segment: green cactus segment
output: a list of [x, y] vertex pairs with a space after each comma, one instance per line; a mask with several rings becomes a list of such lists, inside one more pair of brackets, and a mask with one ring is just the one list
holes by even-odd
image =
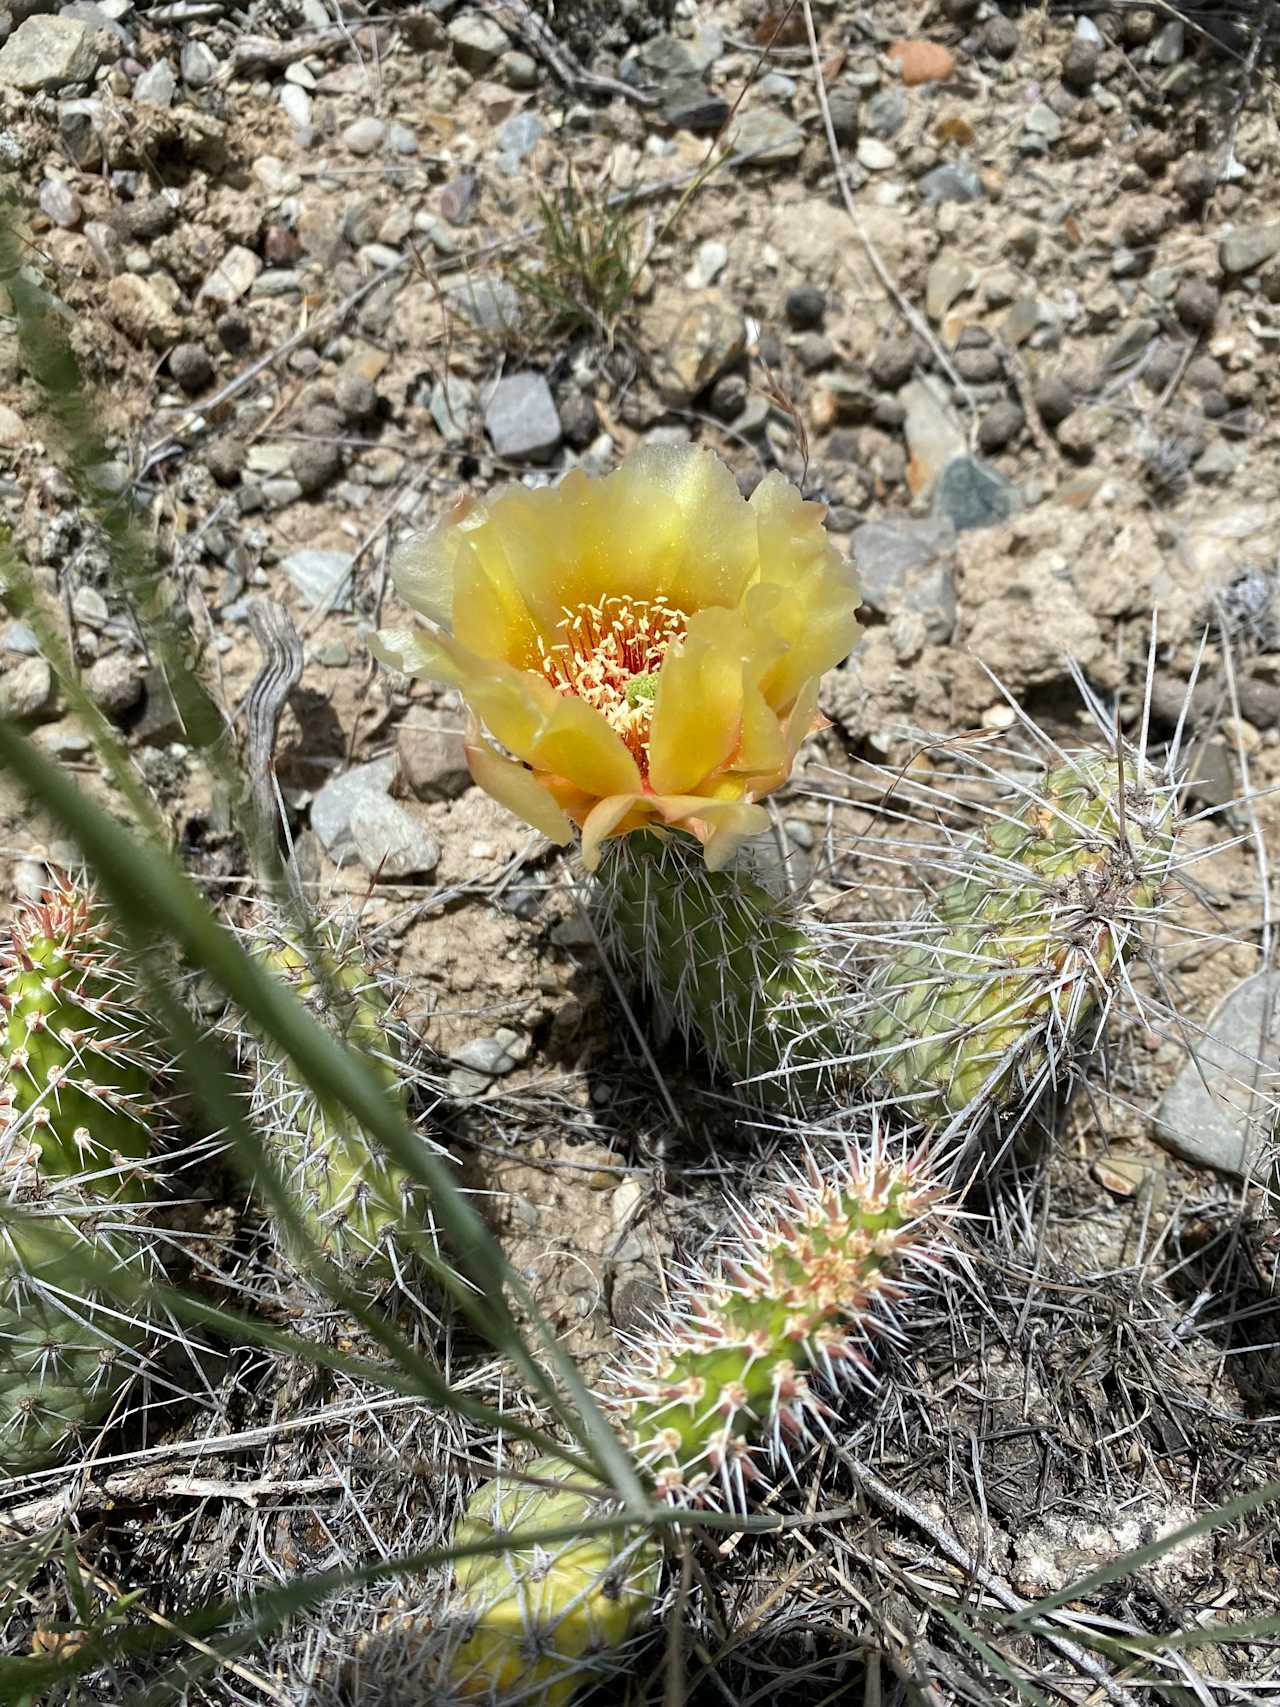
[[[659, 1589], [661, 1554], [654, 1542], [615, 1531], [573, 1540], [521, 1546], [499, 1554], [479, 1555], [458, 1562], [456, 1617], [462, 1626], [462, 1639], [448, 1659], [448, 1684], [460, 1700], [517, 1700], [531, 1707], [561, 1707], [585, 1684], [599, 1678], [601, 1667], [651, 1613]], [[584, 1523], [608, 1510], [606, 1497], [572, 1485], [542, 1487], [499, 1477], [476, 1493], [454, 1538], [459, 1547], [522, 1532], [534, 1535]], [[526, 1473], [542, 1482], [581, 1483], [580, 1474], [557, 1458], [537, 1458]]]
[[[25, 1138], [38, 1148], [42, 1174], [59, 1179], [106, 1171], [149, 1155], [157, 1110], [153, 1092], [159, 1064], [145, 1029], [139, 1023], [136, 995], [122, 959], [109, 940], [100, 910], [72, 890], [53, 891], [40, 904], [28, 904], [10, 927], [8, 944], [0, 951], [0, 1011], [4, 1025], [3, 1079], [0, 1083], [0, 1137]], [[115, 1183], [120, 1195], [142, 1195], [138, 1178], [123, 1174]]]
[[[19, 1476], [56, 1461], [110, 1415], [138, 1370], [147, 1329], [130, 1300], [140, 1282], [155, 1272], [152, 1245], [140, 1223], [130, 1225], [128, 1209], [111, 1213], [112, 1224], [106, 1228], [81, 1215], [42, 1215], [10, 1223], [0, 1234], [0, 1471]], [[111, 1273], [86, 1282], [84, 1266], [76, 1260], [81, 1249]]]
[[697, 1040], [727, 1077], [750, 1084], [753, 1094], [770, 1105], [802, 1109], [835, 1087], [839, 1061], [850, 1053], [836, 1019], [836, 991], [809, 935], [797, 922], [795, 907], [737, 870], [708, 872], [699, 844], [684, 832], [640, 832], [607, 843], [598, 873], [606, 931], [639, 971], [647, 992], [687, 1039]]
[[[872, 1328], [893, 1331], [891, 1309], [904, 1268], [934, 1261], [939, 1194], [925, 1182], [920, 1163], [890, 1164], [874, 1144], [863, 1158], [850, 1153], [796, 1175], [776, 1202], [753, 1215], [742, 1211], [718, 1269], [686, 1275], [683, 1317], [633, 1348], [634, 1362], [609, 1399], [637, 1466], [656, 1496], [681, 1503], [745, 1504], [747, 1482], [762, 1475], [753, 1458], [758, 1449], [788, 1462], [788, 1445], [805, 1441], [825, 1407], [808, 1384], [812, 1369], [828, 1379], [865, 1372]], [[586, 1682], [597, 1681], [609, 1655], [655, 1610], [661, 1554], [653, 1540], [617, 1532], [466, 1559], [458, 1564], [451, 1620], [463, 1634], [445, 1663], [443, 1677], [456, 1699], [562, 1707]], [[475, 1495], [456, 1537], [458, 1545], [583, 1523], [609, 1509], [606, 1497], [566, 1486], [537, 1488], [501, 1477]], [[573, 1483], [575, 1473], [555, 1458], [536, 1460], [529, 1471], [544, 1482]]]
[[870, 1038], [870, 1074], [916, 1117], [933, 1125], [973, 1109], [997, 1110], [1034, 1096], [1051, 1061], [1063, 1060], [1082, 1035], [1120, 973], [1132, 933], [1162, 899], [1174, 843], [1169, 795], [1140, 786], [1133, 764], [1121, 769], [1111, 754], [1082, 753], [1053, 770], [1013, 816], [992, 818], [979, 844], [963, 852], [963, 871], [915, 921], [906, 947], [886, 962], [872, 978], [863, 1025]]
[[826, 1409], [810, 1389], [808, 1371], [815, 1367], [830, 1380], [867, 1370], [867, 1330], [896, 1295], [894, 1278], [919, 1245], [921, 1221], [935, 1201], [910, 1168], [890, 1166], [874, 1155], [865, 1161], [850, 1158], [833, 1183], [812, 1170], [770, 1217], [740, 1219], [738, 1254], [721, 1284], [690, 1288], [688, 1318], [648, 1349], [649, 1368], [630, 1399], [628, 1428], [631, 1450], [661, 1493], [687, 1501], [720, 1498], [739, 1508], [744, 1502], [746, 1484], [760, 1475], [755, 1459], [761, 1442], [777, 1456], [808, 1434], [808, 1420]]
[[[394, 1236], [405, 1215], [413, 1189], [407, 1177], [381, 1153], [372, 1138], [341, 1105], [319, 1097], [294, 1076], [288, 1062], [265, 1049], [254, 1052], [253, 1114], [300, 1212], [311, 1240], [328, 1258], [366, 1283], [380, 1284], [395, 1277]], [[315, 947], [288, 938], [278, 928], [265, 924], [259, 934], [259, 951], [265, 966], [283, 980], [329, 1031], [362, 1058], [381, 1083], [388, 1098], [402, 1114], [408, 1103], [404, 1032], [355, 935], [334, 925], [322, 932]]]

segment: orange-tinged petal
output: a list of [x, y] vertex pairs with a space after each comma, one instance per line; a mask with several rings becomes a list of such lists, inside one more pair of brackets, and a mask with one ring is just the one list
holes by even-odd
[[472, 776], [476, 784], [515, 815], [559, 845], [569, 844], [573, 834], [573, 823], [556, 802], [553, 796], [526, 767], [500, 755], [474, 729], [464, 746]]
[[646, 817], [650, 798], [631, 794], [624, 794], [604, 798], [597, 802], [582, 824], [582, 860], [588, 872], [597, 868], [603, 842], [618, 831], [631, 815], [638, 812]]
[[704, 843], [704, 855], [707, 868], [712, 871], [724, 869], [732, 862], [742, 842], [762, 833], [769, 828], [770, 820], [766, 809], [758, 805], [740, 802], [709, 807], [702, 816], [710, 832]]

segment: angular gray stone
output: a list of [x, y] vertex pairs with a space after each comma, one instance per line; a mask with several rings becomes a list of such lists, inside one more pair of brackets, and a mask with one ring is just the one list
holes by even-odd
[[463, 313], [479, 330], [497, 332], [518, 326], [523, 314], [521, 297], [515, 287], [497, 275], [481, 272], [466, 276], [449, 286], [445, 293], [448, 303], [454, 310]]
[[1207, 1021], [1205, 1036], [1194, 1039], [1194, 1058], [1187, 1059], [1161, 1101], [1154, 1123], [1154, 1135], [1163, 1145], [1192, 1163], [1246, 1179], [1261, 1166], [1267, 1146], [1267, 1135], [1273, 1122], [1277, 1075], [1280, 1070], [1280, 970], [1254, 974], [1231, 990]]
[[57, 17], [28, 17], [9, 37], [0, 51], [0, 82], [25, 92], [52, 91], [70, 84], [91, 82], [98, 68], [99, 54], [94, 34], [84, 22]]
[[927, 204], [934, 205], [944, 202], [977, 202], [985, 198], [985, 186], [976, 170], [964, 163], [956, 162], [942, 165], [925, 174], [919, 181], [919, 189]]
[[452, 20], [447, 30], [454, 57], [463, 68], [477, 76], [484, 74], [511, 45], [508, 36], [495, 21], [475, 11], [467, 11]]
[[356, 856], [369, 873], [393, 880], [431, 872], [440, 861], [440, 844], [404, 807], [386, 795], [369, 792], [359, 796], [351, 808], [349, 831]]
[[184, 83], [190, 88], [203, 88], [213, 81], [219, 69], [219, 61], [210, 48], [203, 42], [189, 39], [183, 46], [180, 59], [180, 70]]
[[15, 620], [7, 625], [0, 640], [0, 646], [11, 653], [24, 656], [34, 656], [39, 654], [39, 640], [33, 630], [24, 623]]
[[419, 799], [427, 800], [456, 797], [471, 786], [471, 777], [461, 732], [408, 722], [399, 727], [397, 743], [401, 774], [409, 790]]
[[351, 553], [339, 550], [304, 548], [292, 553], [282, 561], [280, 566], [308, 607], [326, 606], [332, 609], [344, 610], [350, 608], [354, 559]]
[[177, 80], [172, 69], [166, 60], [161, 60], [141, 74], [134, 83], [133, 94], [135, 101], [144, 102], [166, 109], [171, 105], [177, 90]]
[[1228, 275], [1237, 275], [1252, 271], [1280, 252], [1280, 222], [1241, 227], [1227, 234], [1221, 241], [1219, 255], [1221, 270]]
[[386, 797], [397, 775], [399, 762], [393, 754], [356, 767], [326, 782], [312, 800], [310, 810], [311, 827], [329, 856], [336, 861], [350, 858], [355, 852], [351, 834], [352, 813], [359, 801]]
[[545, 133], [545, 124], [535, 113], [525, 111], [516, 113], [502, 124], [497, 133], [497, 140], [500, 152], [516, 165], [528, 155]]
[[299, 86], [286, 82], [280, 88], [277, 98], [281, 107], [297, 131], [302, 132], [309, 132], [312, 122], [312, 102], [307, 92]]
[[121, 653], [113, 653], [94, 662], [85, 673], [82, 683], [90, 697], [100, 710], [110, 715], [130, 709], [142, 697], [143, 685], [141, 666], [132, 659]]
[[241, 245], [233, 245], [207, 277], [198, 294], [198, 300], [211, 301], [231, 306], [248, 291], [262, 270], [263, 262], [254, 252]]
[[756, 165], [784, 164], [797, 160], [805, 148], [805, 133], [794, 119], [774, 109], [762, 106], [748, 108], [735, 125], [733, 136], [734, 152], [749, 159]]
[[470, 1071], [492, 1077], [502, 1076], [512, 1071], [520, 1059], [520, 1034], [509, 1028], [502, 1027], [493, 1035], [472, 1040], [452, 1052], [451, 1059]]
[[40, 208], [54, 224], [63, 229], [72, 229], [78, 224], [82, 215], [82, 204], [76, 192], [60, 180], [48, 177], [41, 185], [38, 198]]
[[1018, 505], [1017, 490], [995, 470], [979, 459], [966, 454], [948, 463], [938, 480], [933, 507], [935, 515], [946, 517], [957, 531], [993, 526], [1007, 519]]
[[527, 372], [505, 377], [494, 384], [487, 397], [484, 412], [485, 428], [496, 453], [505, 457], [544, 459], [552, 454], [562, 441], [562, 427], [550, 389], [543, 375]]
[[955, 540], [955, 530], [945, 517], [920, 519], [903, 516], [867, 523], [855, 530], [851, 542], [864, 604], [889, 617], [905, 611], [917, 613], [924, 621], [927, 639], [937, 645], [950, 641], [957, 619], [954, 568], [948, 557]]

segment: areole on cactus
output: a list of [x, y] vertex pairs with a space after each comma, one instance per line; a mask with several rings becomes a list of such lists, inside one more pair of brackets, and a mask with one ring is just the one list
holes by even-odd
[[[864, 1153], [812, 1158], [758, 1206], [740, 1208], [717, 1261], [686, 1272], [670, 1318], [632, 1345], [634, 1364], [614, 1377], [606, 1399], [637, 1465], [657, 1498], [683, 1506], [718, 1504], [741, 1510], [771, 1463], [789, 1469], [793, 1454], [826, 1428], [829, 1411], [819, 1386], [869, 1380], [873, 1340], [896, 1331], [894, 1306], [914, 1283], [913, 1270], [926, 1274], [941, 1263], [946, 1203], [923, 1158], [892, 1162], [874, 1139]], [[541, 1544], [535, 1540], [459, 1562], [449, 1620], [459, 1634], [441, 1661], [440, 1683], [461, 1700], [526, 1702], [533, 1707], [562, 1707], [653, 1612], [658, 1591], [660, 1550], [642, 1528]], [[474, 1496], [455, 1538], [461, 1544], [585, 1523], [609, 1508], [608, 1498], [562, 1461], [543, 1457], [528, 1467], [540, 1486], [502, 1475]]]

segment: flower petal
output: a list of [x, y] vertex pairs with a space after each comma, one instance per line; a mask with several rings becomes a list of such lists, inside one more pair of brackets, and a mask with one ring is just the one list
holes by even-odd
[[557, 804], [553, 796], [526, 767], [498, 754], [474, 725], [464, 746], [472, 776], [477, 785], [515, 815], [559, 845], [567, 845], [573, 837], [573, 823]]
[[[594, 871], [598, 865], [603, 842], [611, 836], [637, 827], [651, 816], [650, 796], [623, 794], [604, 798], [597, 802], [582, 823], [582, 861], [588, 871]], [[634, 815], [635, 822], [625, 822]]]
[[404, 602], [442, 628], [452, 629], [454, 576], [464, 536], [463, 525], [481, 507], [476, 499], [468, 495], [462, 498], [426, 532], [411, 537], [396, 554], [392, 564], [392, 580], [400, 597]]
[[466, 679], [466, 663], [456, 658], [447, 638], [434, 635], [426, 631], [405, 626], [380, 630], [369, 638], [370, 652], [388, 667], [416, 677], [425, 677], [450, 686], [461, 687]]
[[483, 662], [467, 677], [463, 688], [469, 704], [497, 741], [537, 770], [557, 773], [590, 795], [598, 796], [642, 791], [641, 775], [632, 755], [601, 714], [581, 700], [558, 693], [544, 678], [499, 662]]
[[668, 651], [660, 670], [650, 730], [649, 763], [651, 785], [657, 794], [684, 794], [728, 761], [738, 746], [743, 692], [743, 672], [752, 636], [736, 611], [717, 608], [700, 611], [691, 620], [685, 637]]

